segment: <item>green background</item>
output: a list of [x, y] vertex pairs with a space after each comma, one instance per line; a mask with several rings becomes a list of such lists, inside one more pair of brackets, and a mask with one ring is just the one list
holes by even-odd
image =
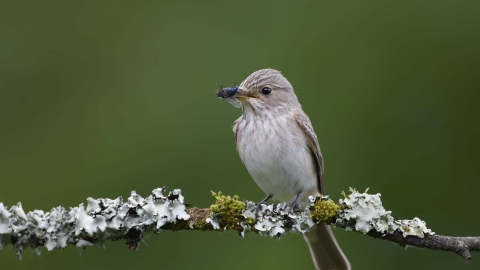
[[[210, 189], [259, 201], [264, 195], [251, 179], [235, 151], [231, 126], [241, 111], [215, 97], [216, 82], [229, 86], [259, 69], [268, 67], [281, 70], [294, 86], [305, 111], [312, 120], [326, 160], [326, 190], [336, 201], [349, 186], [382, 194], [384, 205], [398, 219], [422, 218], [433, 231], [443, 235], [479, 235], [480, 143], [480, 1], [203, 1], [0, 1], [0, 201], [9, 206], [21, 201], [25, 210], [75, 206], [89, 197], [127, 197], [132, 189], [146, 197], [154, 187], [181, 188], [189, 204], [206, 207], [213, 202]], [[306, 244], [300, 235], [288, 236], [279, 241], [249, 233], [243, 241], [233, 232], [165, 232], [158, 235], [148, 235], [137, 252], [129, 251], [123, 242], [108, 242], [105, 250], [95, 246], [82, 251], [74, 247], [48, 252], [43, 248], [40, 258], [28, 248], [19, 262], [10, 245], [0, 253], [0, 268], [8, 269], [313, 269]], [[395, 244], [336, 229], [338, 241], [356, 269], [480, 269], [480, 255], [473, 253], [473, 261], [467, 264], [456, 254], [413, 248], [405, 249]]]

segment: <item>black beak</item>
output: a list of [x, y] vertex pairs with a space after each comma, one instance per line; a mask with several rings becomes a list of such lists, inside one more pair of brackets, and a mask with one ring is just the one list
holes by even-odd
[[232, 97], [237, 93], [238, 89], [238, 87], [234, 87], [230, 88], [223, 88], [219, 90], [216, 91], [216, 93], [217, 97], [222, 98], [228, 98]]

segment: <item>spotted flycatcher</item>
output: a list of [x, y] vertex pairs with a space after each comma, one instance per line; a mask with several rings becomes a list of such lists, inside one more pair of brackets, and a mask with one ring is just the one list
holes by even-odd
[[[262, 69], [253, 73], [242, 82], [239, 87], [223, 88], [217, 92], [217, 96], [228, 99], [234, 106], [242, 107], [242, 116], [236, 120], [233, 130], [235, 134], [236, 148], [249, 173], [257, 184], [268, 196], [259, 203], [264, 203], [272, 198], [276, 199], [282, 202], [290, 202], [293, 208], [299, 205], [306, 207], [307, 197], [318, 193], [325, 194], [324, 177], [324, 164], [318, 141], [308, 117], [303, 111], [291, 84], [279, 71], [272, 69]], [[338, 245], [330, 227], [323, 225], [317, 225], [304, 235], [309, 247], [316, 268], [324, 270], [337, 269], [351, 269], [350, 264]]]

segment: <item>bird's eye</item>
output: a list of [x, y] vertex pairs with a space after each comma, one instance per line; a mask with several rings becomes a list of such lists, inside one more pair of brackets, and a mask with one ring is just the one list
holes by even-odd
[[262, 90], [262, 94], [267, 95], [269, 95], [271, 92], [272, 91], [271, 88], [267, 87], [264, 87]]

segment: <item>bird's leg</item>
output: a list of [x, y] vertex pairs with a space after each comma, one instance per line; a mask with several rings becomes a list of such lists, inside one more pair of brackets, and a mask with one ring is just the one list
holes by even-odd
[[296, 197], [294, 201], [291, 203], [289, 207], [291, 211], [292, 210], [295, 211], [300, 209], [300, 203], [299, 205], [298, 201], [302, 194], [303, 193], [299, 192]]
[[255, 213], [255, 217], [258, 219], [258, 214], [261, 209], [261, 205], [263, 204], [267, 204], [268, 200], [270, 200], [273, 196], [273, 194], [269, 194], [271, 195], [267, 195], [267, 197], [266, 197], [256, 205]]

